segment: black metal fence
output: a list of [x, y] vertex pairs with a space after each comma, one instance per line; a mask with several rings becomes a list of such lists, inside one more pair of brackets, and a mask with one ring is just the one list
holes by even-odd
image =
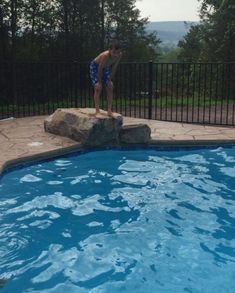
[[[119, 67], [114, 82], [114, 91], [113, 110], [127, 116], [168, 121], [224, 125], [235, 125], [235, 63], [149, 63], [122, 63]], [[91, 86], [89, 75], [89, 64], [76, 62], [64, 63], [16, 63], [2, 62], [0, 66], [0, 119], [11, 117], [21, 117], [35, 115], [48, 115], [58, 108], [69, 107], [93, 107], [93, 90]], [[106, 108], [106, 97], [104, 92], [101, 97], [101, 108]]]

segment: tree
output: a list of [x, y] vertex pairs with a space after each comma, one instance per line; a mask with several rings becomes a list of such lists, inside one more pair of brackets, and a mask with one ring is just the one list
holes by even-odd
[[9, 29], [7, 24], [5, 20], [5, 12], [3, 4], [3, 1], [1, 0], [0, 3], [0, 45], [0, 61], [1, 59], [5, 60], [7, 58], [8, 42], [8, 31]]
[[235, 9], [234, 0], [201, 0], [201, 6], [200, 13], [201, 23], [195, 27], [192, 28], [179, 45], [182, 49], [182, 57], [190, 60], [222, 62], [226, 62], [235, 61]]
[[14, 60], [73, 60], [86, 61], [92, 59], [101, 50], [107, 47], [111, 39], [116, 38], [120, 40], [125, 46], [127, 54], [125, 54], [126, 60], [146, 60], [156, 58], [156, 47], [158, 47], [159, 41], [156, 35], [146, 33], [145, 26], [147, 22], [147, 18], [141, 18], [139, 10], [135, 6], [136, 0], [0, 0], [0, 42], [1, 40], [0, 59], [4, 56], [10, 57]]
[[148, 21], [147, 18], [140, 18], [140, 12], [135, 6], [135, 0], [107, 0], [106, 32], [106, 41], [107, 43], [113, 38], [120, 40], [125, 46], [126, 51], [125, 58], [130, 61], [137, 60], [155, 60], [157, 56], [156, 49], [159, 45], [160, 41], [154, 33], [146, 33], [145, 27]]
[[200, 25], [192, 25], [190, 29], [186, 36], [185, 35], [184, 40], [179, 41], [178, 46], [180, 49], [178, 57], [180, 61], [187, 62], [197, 62], [199, 59], [201, 53], [202, 45], [202, 38], [201, 36], [203, 27]]

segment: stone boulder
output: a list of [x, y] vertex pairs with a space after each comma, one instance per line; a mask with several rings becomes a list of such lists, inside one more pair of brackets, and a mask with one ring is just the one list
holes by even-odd
[[106, 111], [101, 110], [101, 114], [99, 114], [97, 118], [94, 114], [96, 109], [90, 108], [70, 108], [68, 109], [58, 109], [50, 116], [44, 121], [44, 127], [45, 131], [55, 134], [68, 137], [72, 139], [80, 142], [84, 145], [91, 146], [97, 146], [110, 143], [117, 143], [118, 141], [119, 133], [122, 127], [123, 119], [121, 115], [115, 112], [112, 117], [108, 116]]
[[149, 143], [151, 134], [151, 130], [149, 126], [146, 124], [133, 124], [128, 125], [124, 125], [121, 130], [119, 136], [119, 142], [125, 144], [144, 144]]

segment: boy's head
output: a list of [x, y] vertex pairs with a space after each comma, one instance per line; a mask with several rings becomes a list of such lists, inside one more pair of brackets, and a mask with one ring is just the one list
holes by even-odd
[[121, 51], [121, 46], [120, 42], [119, 42], [116, 40], [114, 40], [109, 46], [109, 50], [111, 55], [115, 57], [118, 57], [120, 55]]

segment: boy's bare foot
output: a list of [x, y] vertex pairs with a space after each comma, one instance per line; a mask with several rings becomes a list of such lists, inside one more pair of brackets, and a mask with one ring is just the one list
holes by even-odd
[[113, 117], [114, 119], [114, 113], [112, 111], [108, 111], [107, 114], [109, 117]]
[[102, 115], [100, 111], [98, 111], [95, 113], [95, 117], [100, 118], [102, 118]]

